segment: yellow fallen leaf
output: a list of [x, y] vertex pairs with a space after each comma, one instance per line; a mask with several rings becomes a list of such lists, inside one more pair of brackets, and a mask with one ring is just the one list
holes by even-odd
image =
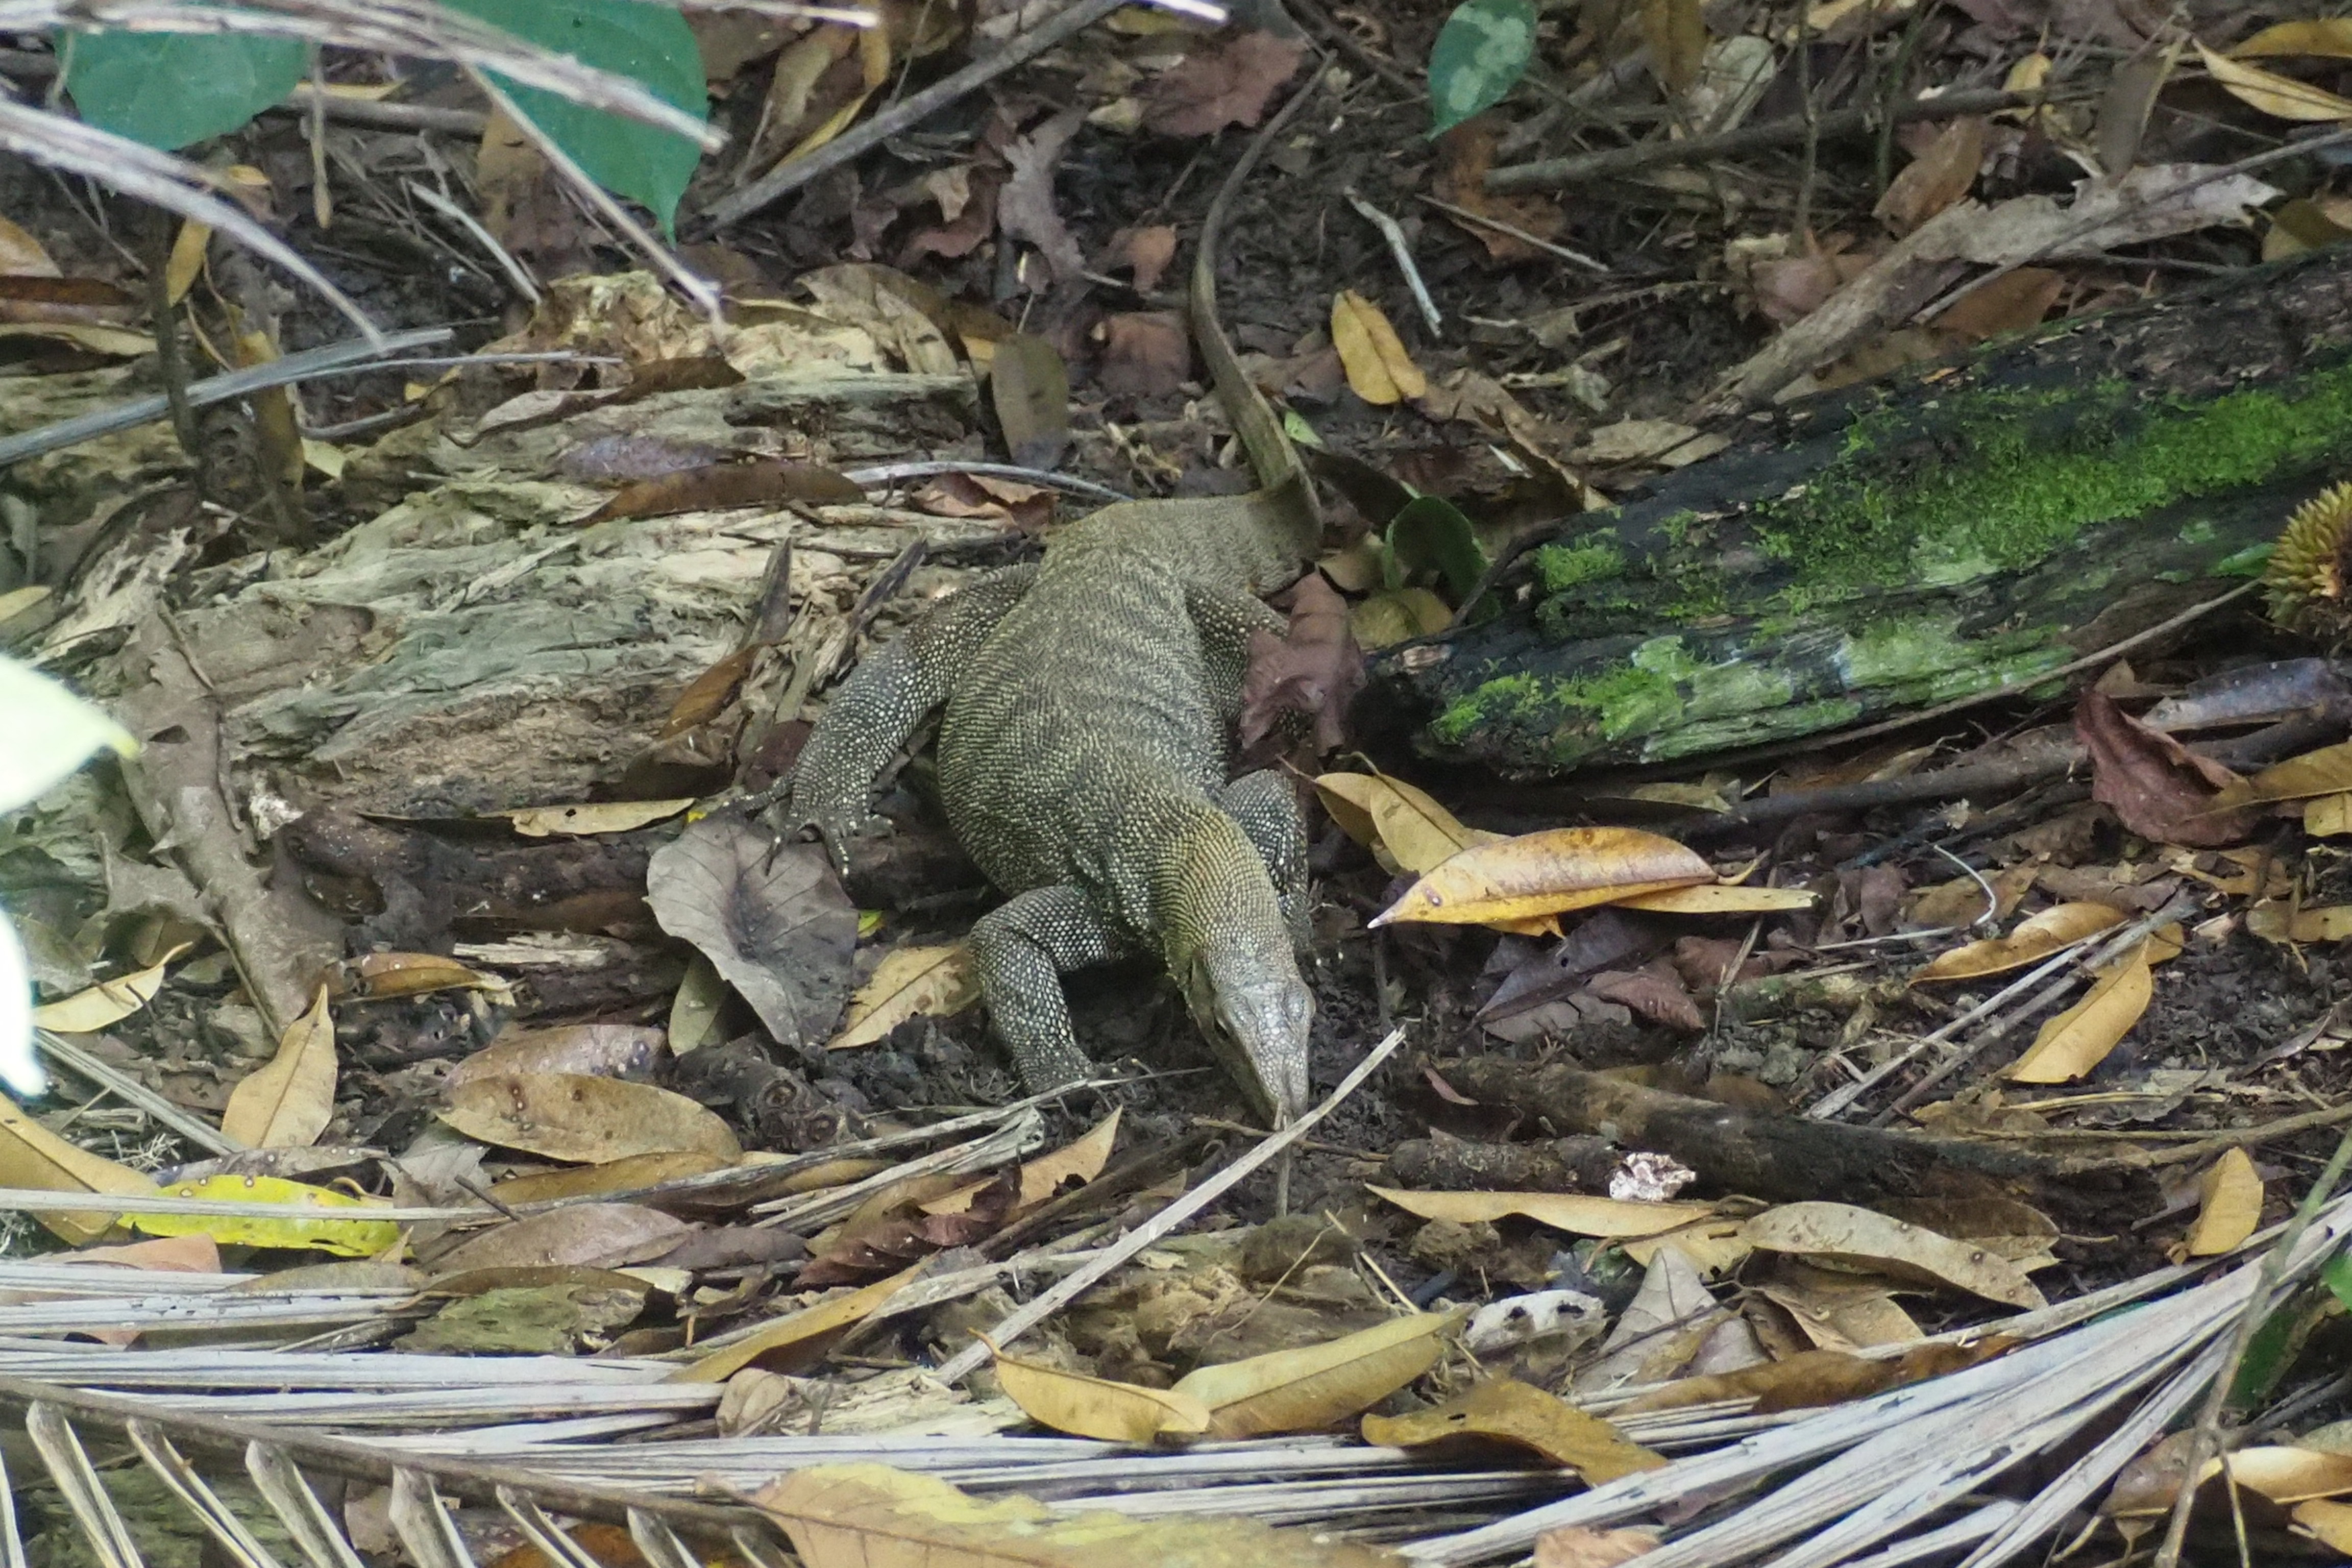
[[666, 1381], [717, 1384], [755, 1363], [771, 1372], [795, 1373], [815, 1364], [839, 1336], [864, 1321], [919, 1273], [919, 1263], [888, 1278], [779, 1318], [756, 1332], [673, 1372]]
[[341, 1257], [374, 1257], [398, 1243], [402, 1232], [397, 1223], [364, 1217], [367, 1209], [386, 1206], [377, 1200], [276, 1177], [218, 1175], [198, 1182], [178, 1184], [161, 1191], [161, 1196], [268, 1204], [285, 1207], [284, 1217], [177, 1214], [135, 1213], [124, 1215], [123, 1223], [137, 1231], [158, 1237], [210, 1236], [217, 1244], [317, 1250]]
[[2277, 943], [2339, 942], [2352, 937], [2352, 906], [2324, 906], [2296, 910], [2284, 900], [2268, 900], [2250, 907], [2245, 917], [2246, 930], [2259, 938]]
[[2089, 1072], [2109, 1054], [2144, 1014], [2152, 997], [2150, 943], [2144, 941], [2107, 969], [2080, 1003], [2043, 1023], [2033, 1044], [2004, 1076], [2022, 1083], [2051, 1084], [2071, 1081]]
[[1209, 1410], [1190, 1395], [1096, 1378], [998, 1353], [992, 1363], [1002, 1391], [1037, 1423], [1071, 1435], [1112, 1442], [1148, 1443], [1160, 1435], [1190, 1436], [1206, 1432], [1211, 1417]]
[[2273, 56], [2300, 55], [2352, 58], [2352, 17], [2337, 17], [2280, 23], [2259, 31], [2229, 51], [2231, 57], [2240, 58]]
[[1438, 1360], [1444, 1349], [1444, 1334], [1459, 1321], [1459, 1313], [1413, 1313], [1329, 1342], [1194, 1369], [1171, 1391], [1196, 1401], [1211, 1412], [1206, 1435], [1229, 1440], [1268, 1434], [1318, 1430], [1357, 1414], [1418, 1377]]
[[2019, 1341], [1995, 1333], [1968, 1345], [1929, 1342], [1890, 1359], [1864, 1358], [1842, 1351], [1814, 1350], [1729, 1373], [1681, 1378], [1618, 1407], [1616, 1415], [1643, 1414], [1738, 1398], [1754, 1399], [1752, 1413], [1761, 1414], [1825, 1405], [1867, 1397], [1892, 1388], [1964, 1369], [2012, 1349]]
[[1446, 1403], [1396, 1416], [1365, 1415], [1360, 1427], [1365, 1442], [1381, 1447], [1412, 1447], [1468, 1436], [1504, 1442], [1534, 1452], [1555, 1466], [1574, 1470], [1587, 1484], [1597, 1487], [1624, 1475], [1664, 1467], [1664, 1458], [1623, 1437], [1610, 1423], [1579, 1409], [1555, 1395], [1508, 1378], [1486, 1378]]
[[1614, 900], [1616, 907], [1664, 913], [1705, 914], [1769, 912], [1809, 908], [1815, 902], [1815, 895], [1803, 889], [1704, 883], [1639, 894]]
[[2232, 809], [2246, 805], [2336, 795], [2352, 791], [2352, 742], [2340, 742], [2294, 757], [2224, 786], [2214, 795], [2211, 810]]
[[438, 1112], [440, 1119], [470, 1138], [551, 1158], [583, 1163], [602, 1163], [633, 1155], [683, 1151], [705, 1152], [731, 1163], [743, 1152], [731, 1131], [719, 1116], [688, 1098], [652, 1086], [581, 1074], [558, 1073], [493, 1073], [466, 1079], [449, 1090], [449, 1105]]
[[212, 231], [212, 226], [193, 220], [183, 221], [176, 235], [165, 268], [166, 302], [176, 306], [185, 298], [203, 268]]
[[2251, 1237], [2259, 1226], [2264, 1195], [2263, 1184], [2251, 1159], [2242, 1148], [2227, 1150], [2200, 1180], [2200, 1210], [2183, 1245], [2184, 1258], [2210, 1257], [2231, 1252]]
[[2348, 1556], [2352, 1556], [2352, 1505], [2329, 1500], [2311, 1500], [2293, 1505], [2291, 1517], [2294, 1525], [2325, 1545]]
[[2352, 120], [2352, 102], [2304, 82], [2240, 62], [2214, 52], [2200, 42], [2197, 47], [2213, 81], [2242, 101], [2273, 118], [2299, 121]]
[[1391, 868], [1422, 875], [1463, 849], [1498, 839], [1504, 836], [1467, 827], [1426, 793], [1405, 782], [1381, 773], [1328, 773], [1315, 778], [1316, 788], [1332, 819], [1361, 845], [1387, 854]]
[[693, 797], [648, 801], [592, 803], [525, 808], [497, 814], [508, 817], [516, 832], [528, 837], [574, 836], [629, 832], [677, 815], [694, 804]]
[[1096, 1568], [1177, 1564], [1205, 1568], [1404, 1568], [1405, 1560], [1395, 1553], [1321, 1532], [1278, 1529], [1244, 1518], [1151, 1517], [1053, 1507], [1019, 1495], [976, 1498], [943, 1480], [870, 1463], [814, 1466], [791, 1470], [754, 1496], [754, 1504], [779, 1521], [800, 1560], [811, 1568]]
[[[146, 1174], [78, 1147], [25, 1114], [6, 1096], [0, 1096], [0, 1185], [19, 1189], [76, 1193], [152, 1195], [160, 1189]], [[116, 1223], [113, 1216], [100, 1213], [35, 1212], [31, 1217], [71, 1245], [81, 1246], [106, 1233]]]
[[1330, 320], [1330, 333], [1349, 385], [1366, 403], [1383, 406], [1427, 395], [1426, 378], [1405, 350], [1392, 325], [1375, 303], [1353, 290], [1341, 290], [1334, 299]]
[[312, 1007], [286, 1028], [274, 1059], [240, 1080], [231, 1091], [222, 1117], [222, 1133], [253, 1148], [308, 1147], [315, 1142], [332, 1119], [338, 1072], [333, 1024], [324, 984], [319, 986]]
[[1582, 1194], [1535, 1192], [1408, 1191], [1367, 1184], [1373, 1194], [1424, 1219], [1442, 1219], [1463, 1224], [1486, 1223], [1515, 1215], [1574, 1235], [1609, 1238], [1651, 1237], [1713, 1216], [1712, 1205], [1689, 1202], [1643, 1202]]
[[[2352, 1492], [2352, 1456], [2287, 1445], [2263, 1445], [2236, 1449], [2229, 1458], [2230, 1473], [2236, 1484], [2279, 1504], [2298, 1504]], [[2221, 1459], [2209, 1457], [2200, 1472], [2200, 1483], [2221, 1472]]]
[[1744, 1237], [1744, 1221], [1712, 1217], [1650, 1236], [1622, 1239], [1620, 1249], [1646, 1269], [1661, 1248], [1671, 1247], [1680, 1253], [1705, 1279], [1715, 1278], [1738, 1266], [1754, 1251]]
[[2088, 937], [2119, 923], [2126, 918], [2120, 910], [2105, 904], [2079, 900], [2057, 905], [2022, 921], [2007, 937], [1973, 942], [1942, 954], [1912, 975], [1911, 984], [1976, 978], [2036, 963]]
[[1716, 880], [1712, 868], [1696, 851], [1664, 837], [1622, 826], [1555, 829], [1496, 840], [1460, 851], [1425, 874], [1369, 924], [1378, 927], [1399, 920], [1463, 924], [1528, 919], [1617, 901], [1640, 894]]
[[167, 965], [193, 944], [181, 944], [152, 964], [131, 974], [116, 977], [33, 1010], [32, 1018], [35, 1026], [58, 1033], [88, 1033], [103, 1029], [146, 1006], [163, 985]]
[[[1118, 1108], [1089, 1131], [1066, 1146], [1023, 1165], [1020, 1192], [1013, 1213], [1014, 1217], [1056, 1196], [1067, 1183], [1088, 1184], [1102, 1172], [1113, 1149], [1123, 1109]], [[937, 1215], [967, 1212], [977, 1196], [994, 1183], [982, 1178], [919, 1205], [925, 1213]]]
[[1744, 1237], [1758, 1250], [1793, 1254], [1832, 1267], [1870, 1270], [1917, 1282], [1948, 1286], [2012, 1307], [2033, 1310], [2046, 1304], [2038, 1288], [2018, 1268], [1996, 1253], [1859, 1206], [1826, 1202], [1801, 1202], [1770, 1208], [1747, 1221]]
[[508, 1178], [493, 1184], [489, 1190], [499, 1203], [511, 1206], [552, 1199], [602, 1195], [630, 1192], [730, 1167], [731, 1163], [706, 1151], [683, 1151], [635, 1155], [597, 1164], [570, 1167]]
[[2314, 797], [2304, 809], [2303, 825], [2305, 832], [2316, 837], [2338, 837], [2352, 833], [2352, 793], [2340, 793]]
[[876, 1044], [900, 1024], [919, 1016], [947, 1016], [969, 1008], [980, 999], [980, 988], [968, 946], [961, 944], [898, 948], [884, 956], [871, 978], [853, 994], [841, 1032], [828, 1043], [828, 1049], [847, 1049]]

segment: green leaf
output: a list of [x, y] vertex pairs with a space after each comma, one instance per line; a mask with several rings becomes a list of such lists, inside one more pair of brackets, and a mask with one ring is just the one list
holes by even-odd
[[[446, 0], [452, 8], [596, 68], [634, 78], [657, 96], [700, 117], [707, 112], [706, 88], [698, 47], [684, 17], [673, 7], [635, 0]], [[676, 207], [698, 162], [700, 149], [689, 139], [617, 114], [580, 105], [548, 92], [524, 87], [490, 73], [520, 110], [592, 178], [613, 192], [640, 202], [653, 212], [665, 233], [672, 234]]]
[[104, 747], [127, 756], [137, 751], [137, 742], [109, 716], [50, 678], [14, 659], [0, 658], [0, 726], [9, 737], [9, 745], [0, 749], [0, 813], [31, 803], [80, 765], [91, 753]]
[[59, 41], [66, 58], [64, 87], [85, 122], [154, 148], [169, 152], [236, 129], [263, 110], [284, 100], [305, 74], [308, 48], [301, 40], [252, 36], [110, 31], [66, 34]]
[[1465, 0], [1449, 16], [1432, 48], [1428, 70], [1432, 108], [1431, 136], [1439, 135], [1501, 100], [1519, 79], [1532, 57], [1536, 15], [1532, 0]]
[[1391, 519], [1386, 539], [1398, 565], [1408, 577], [1433, 574], [1442, 578], [1457, 607], [1475, 591], [1489, 563], [1468, 518], [1446, 500], [1424, 494], [1412, 500]]
[[2320, 1277], [2327, 1288], [2347, 1310], [2352, 1310], [2352, 1248], [2347, 1248], [2331, 1257], [2322, 1268]]

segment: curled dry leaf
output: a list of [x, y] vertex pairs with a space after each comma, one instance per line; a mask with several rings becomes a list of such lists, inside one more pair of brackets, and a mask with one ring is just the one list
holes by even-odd
[[165, 978], [167, 965], [187, 948], [177, 947], [152, 964], [132, 973], [105, 981], [32, 1011], [33, 1025], [59, 1033], [90, 1033], [101, 1030], [144, 1007], [159, 991]]
[[[80, 1148], [28, 1117], [6, 1096], [0, 1096], [0, 1185], [26, 1190], [152, 1195], [160, 1190], [149, 1175]], [[31, 1217], [71, 1245], [80, 1246], [97, 1238], [113, 1226], [112, 1215], [92, 1213], [35, 1213]]]
[[1314, 782], [1327, 811], [1348, 836], [1383, 857], [1390, 868], [1420, 874], [1431, 871], [1465, 847], [1496, 841], [1501, 836], [1465, 826], [1423, 790], [1382, 773], [1332, 773], [1320, 775]]
[[1283, 713], [1297, 713], [1313, 720], [1312, 742], [1317, 756], [1338, 750], [1345, 742], [1348, 709], [1365, 680], [1364, 656], [1350, 632], [1349, 605], [1318, 574], [1309, 573], [1294, 590], [1288, 625], [1282, 637], [1255, 627], [1249, 636], [1249, 657], [1243, 679], [1237, 739], [1245, 751], [1267, 737]]
[[1487, 1223], [1516, 1215], [1574, 1235], [1612, 1238], [1650, 1237], [1710, 1217], [1714, 1205], [1690, 1202], [1638, 1202], [1581, 1194], [1534, 1192], [1416, 1192], [1370, 1185], [1368, 1191], [1423, 1218], [1466, 1224]]
[[1377, 926], [1398, 921], [1468, 923], [1526, 919], [1612, 902], [1630, 896], [1715, 880], [1712, 866], [1688, 847], [1657, 835], [1623, 827], [1584, 827], [1549, 830], [1486, 843], [1461, 851], [1432, 869], [1369, 924]]
[[1296, 73], [1305, 52], [1305, 43], [1261, 30], [1242, 32], [1223, 40], [1205, 40], [1152, 83], [1145, 100], [1144, 126], [1158, 134], [1185, 137], [1209, 135], [1228, 125], [1256, 126], [1273, 92]]
[[1161, 1436], [1194, 1436], [1207, 1431], [1212, 1415], [1198, 1400], [1172, 1390], [1159, 1390], [1093, 1377], [1000, 1353], [992, 1362], [1003, 1392], [1036, 1422], [1062, 1432], [1104, 1441], [1146, 1444]]
[[1922, 153], [1898, 173], [1874, 207], [1874, 214], [1896, 235], [1907, 234], [1967, 195], [1975, 182], [1984, 156], [1986, 122], [1982, 117], [1964, 116], [1950, 121]]
[[962, 943], [942, 946], [920, 946], [898, 949], [884, 956], [870, 980], [854, 994], [841, 1031], [827, 1047], [838, 1050], [871, 1045], [882, 1039], [900, 1024], [917, 1016], [950, 1016], [972, 1005], [981, 994], [969, 948]]
[[1836, 1203], [1811, 1202], [1779, 1205], [1748, 1220], [1744, 1239], [1759, 1250], [1794, 1254], [1836, 1265], [1862, 1268], [1923, 1283], [1948, 1286], [2008, 1306], [2033, 1310], [2046, 1304], [2040, 1291], [2022, 1271], [1997, 1254], [1864, 1208]]
[[2352, 101], [2305, 82], [2245, 64], [2212, 51], [2200, 42], [2196, 46], [2213, 81], [2233, 96], [2261, 112], [2273, 118], [2297, 121], [2341, 121], [2352, 118]]
[[856, 913], [818, 847], [807, 844], [773, 845], [767, 834], [744, 822], [713, 817], [696, 823], [651, 857], [647, 869], [647, 899], [663, 930], [694, 944], [725, 980], [751, 1005], [771, 1034], [789, 1047], [828, 1035], [848, 990], [848, 964], [856, 936]]
[[1329, 331], [1350, 388], [1366, 403], [1382, 406], [1427, 395], [1426, 377], [1412, 359], [1391, 324], [1375, 303], [1354, 290], [1342, 290], [1333, 299]]
[[1444, 1352], [1445, 1333], [1460, 1320], [1458, 1313], [1414, 1313], [1328, 1342], [1195, 1369], [1171, 1391], [1195, 1400], [1210, 1411], [1209, 1436], [1232, 1439], [1274, 1433], [1318, 1430], [1356, 1415], [1426, 1372]]
[[1403, 1568], [1404, 1560], [1392, 1552], [1319, 1533], [1282, 1530], [1243, 1518], [1157, 1518], [1055, 1508], [1019, 1495], [974, 1498], [945, 1481], [875, 1464], [814, 1466], [793, 1470], [755, 1495], [752, 1502], [780, 1522], [802, 1562], [814, 1568], [1088, 1568], [1112, 1563], [1193, 1565], [1197, 1568], [1240, 1568], [1274, 1563], [1287, 1568]]
[[2057, 905], [2022, 921], [2008, 937], [1971, 942], [1941, 955], [1912, 975], [1911, 983], [1970, 979], [2005, 972], [2035, 963], [2123, 921], [2123, 912], [2105, 904], [2078, 901]]
[[[1023, 1165], [1012, 1215], [1018, 1215], [1056, 1196], [1069, 1184], [1085, 1184], [1099, 1175], [1114, 1148], [1123, 1109], [1118, 1107], [1087, 1133], [1059, 1149]], [[975, 1198], [992, 1184], [984, 1180], [969, 1184], [919, 1205], [928, 1215], [957, 1214], [971, 1207]]]
[[1468, 1437], [1489, 1439], [1531, 1451], [1554, 1466], [1573, 1470], [1590, 1485], [1598, 1486], [1627, 1474], [1660, 1468], [1667, 1462], [1662, 1456], [1625, 1438], [1606, 1421], [1584, 1412], [1558, 1396], [1508, 1378], [1486, 1378], [1446, 1403], [1398, 1416], [1366, 1415], [1360, 1426], [1364, 1441], [1378, 1447], [1412, 1447]]
[[2066, 1082], [2085, 1075], [2109, 1054], [2144, 1014], [2152, 998], [2151, 942], [2144, 941], [2105, 970], [2082, 1002], [2043, 1023], [2032, 1046], [2005, 1073], [2012, 1081], [2044, 1084]]
[[2242, 1148], [2227, 1150], [2200, 1180], [2199, 1213], [2183, 1244], [2183, 1257], [2216, 1257], [2237, 1249], [2259, 1226], [2263, 1201], [2263, 1186], [2252, 1160]]
[[914, 1279], [922, 1266], [918, 1263], [890, 1277], [777, 1319], [750, 1336], [671, 1373], [669, 1382], [720, 1383], [744, 1368], [756, 1365], [772, 1372], [796, 1373], [814, 1364], [841, 1335], [865, 1321]]
[[2231, 807], [2334, 795], [2352, 790], [2352, 741], [2303, 753], [2222, 788], [2214, 798], [2216, 806]]
[[2130, 717], [2110, 698], [2094, 688], [2085, 689], [2075, 711], [2075, 728], [2094, 763], [2093, 799], [2110, 805], [2126, 827], [2146, 838], [2199, 847], [2214, 847], [2238, 843], [2251, 832], [2256, 819], [2251, 809], [2224, 807], [2221, 793], [2240, 782], [2235, 773]]
[[240, 1080], [231, 1091], [222, 1119], [223, 1134], [254, 1148], [306, 1147], [315, 1142], [332, 1119], [338, 1072], [333, 1024], [325, 986], [320, 986], [311, 1007], [286, 1028], [274, 1059]]
[[600, 1163], [634, 1155], [684, 1151], [706, 1152], [731, 1162], [740, 1157], [740, 1147], [722, 1119], [689, 1099], [652, 1086], [579, 1074], [487, 1074], [454, 1087], [440, 1119], [461, 1133], [485, 1142], [581, 1163]]

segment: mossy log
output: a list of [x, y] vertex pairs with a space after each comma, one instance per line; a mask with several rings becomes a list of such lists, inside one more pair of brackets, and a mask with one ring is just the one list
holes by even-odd
[[2150, 304], [2054, 323], [1992, 343], [1974, 355], [1750, 416], [1724, 453], [1673, 473], [1613, 509], [1570, 518], [1498, 576], [1492, 619], [1388, 651], [1374, 665], [1378, 710], [1410, 723], [1423, 754], [1524, 776], [1671, 761], [1799, 739], [1989, 691], [2062, 692], [2053, 672], [2262, 574], [2271, 544], [2294, 507], [2352, 468], [2352, 256], [2339, 250], [2215, 280]]

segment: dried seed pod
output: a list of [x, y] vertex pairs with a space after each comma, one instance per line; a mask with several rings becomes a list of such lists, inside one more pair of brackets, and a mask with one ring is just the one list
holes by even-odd
[[2266, 602], [2271, 618], [2281, 626], [2334, 639], [2352, 631], [2352, 606], [2346, 600], [2347, 579], [2352, 576], [2352, 483], [2341, 483], [2319, 493], [2294, 512], [2275, 544], [2264, 578]]

